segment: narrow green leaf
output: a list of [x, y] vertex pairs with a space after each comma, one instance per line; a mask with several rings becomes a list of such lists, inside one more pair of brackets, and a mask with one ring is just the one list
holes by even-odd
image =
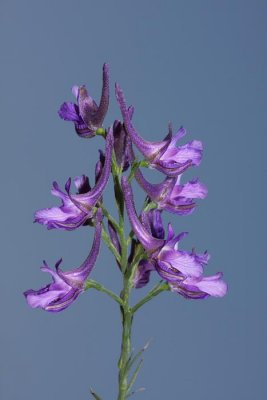
[[129, 391], [135, 382], [136, 379], [140, 370], [141, 366], [143, 362], [143, 357], [139, 362], [133, 374], [128, 386], [127, 391]]
[[131, 355], [126, 366], [127, 371], [131, 371], [130, 370], [135, 363], [138, 359], [145, 351], [149, 346], [151, 341], [151, 339], [150, 339], [137, 354], [133, 357], [132, 358], [133, 354], [131, 354]]

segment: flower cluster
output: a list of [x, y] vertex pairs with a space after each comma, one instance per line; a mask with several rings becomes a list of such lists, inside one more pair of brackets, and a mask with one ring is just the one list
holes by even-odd
[[[181, 128], [174, 135], [170, 124], [168, 134], [162, 141], [150, 142], [143, 139], [137, 132], [132, 124], [133, 107], [128, 107], [121, 88], [116, 84], [115, 91], [122, 116], [122, 121], [116, 119], [111, 128], [104, 130], [103, 124], [109, 105], [109, 73], [108, 64], [103, 65], [103, 83], [101, 99], [98, 106], [84, 86], [74, 86], [72, 91], [78, 103], [63, 102], [58, 114], [62, 119], [73, 122], [77, 134], [83, 138], [91, 138], [99, 134], [105, 139], [105, 151], [100, 150], [100, 156], [95, 169], [95, 183], [92, 188], [87, 176], [83, 175], [73, 180], [78, 193], [71, 193], [71, 177], [65, 183], [65, 191], [61, 190], [57, 182], [53, 183], [52, 194], [60, 199], [62, 204], [56, 207], [41, 209], [35, 213], [35, 221], [50, 229], [73, 230], [83, 226], [93, 226], [95, 230], [93, 243], [89, 255], [80, 267], [64, 272], [59, 268], [61, 260], [56, 263], [55, 270], [50, 269], [45, 262], [42, 270], [52, 275], [53, 282], [37, 291], [29, 290], [24, 293], [30, 307], [39, 307], [47, 311], [58, 312], [68, 307], [85, 290], [86, 282], [96, 262], [102, 236], [116, 257], [117, 263], [124, 274], [122, 259], [125, 259], [122, 240], [123, 225], [119, 225], [104, 207], [103, 195], [111, 174], [113, 176], [115, 195], [119, 210], [125, 206], [132, 229], [130, 255], [126, 255], [127, 271], [135, 268], [132, 277], [132, 285], [136, 288], [146, 286], [153, 271], [162, 279], [167, 282], [170, 290], [190, 299], [202, 299], [210, 296], [221, 297], [226, 294], [227, 287], [220, 273], [208, 277], [204, 276], [204, 267], [208, 264], [209, 256], [207, 252], [202, 253], [190, 252], [178, 249], [178, 244], [187, 233], [175, 234], [170, 223], [166, 234], [163, 226], [161, 213], [165, 211], [182, 216], [191, 214], [196, 207], [195, 199], [205, 199], [208, 189], [196, 178], [186, 183], [181, 183], [182, 174], [189, 168], [200, 164], [204, 147], [200, 141], [193, 140], [183, 145], [177, 145], [178, 141], [186, 135], [185, 129]], [[130, 181], [134, 177], [148, 197], [139, 217], [136, 212], [133, 193]], [[148, 181], [141, 170], [142, 165], [157, 170], [164, 175], [162, 182], [154, 184]], [[139, 163], [134, 152], [134, 145], [145, 158]], [[108, 231], [104, 226], [104, 218], [108, 219]], [[124, 174], [130, 167], [130, 174]]]

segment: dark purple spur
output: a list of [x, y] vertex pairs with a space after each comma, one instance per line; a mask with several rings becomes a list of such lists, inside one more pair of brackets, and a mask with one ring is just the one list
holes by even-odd
[[107, 64], [103, 64], [103, 82], [102, 93], [99, 105], [99, 107], [89, 94], [85, 86], [73, 86], [72, 91], [73, 94], [76, 98], [77, 104], [70, 102], [64, 102], [61, 106], [58, 112], [59, 116], [64, 120], [74, 122], [76, 132], [80, 137], [89, 138], [95, 136], [97, 129], [101, 128], [109, 106], [109, 68]]

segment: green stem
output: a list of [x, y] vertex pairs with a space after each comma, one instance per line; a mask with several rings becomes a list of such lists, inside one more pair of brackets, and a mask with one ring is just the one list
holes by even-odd
[[121, 306], [123, 305], [123, 302], [121, 298], [111, 291], [99, 283], [95, 281], [90, 279], [85, 282], [85, 285], [84, 289], [87, 290], [91, 288], [95, 289], [108, 295], [114, 300]]
[[119, 253], [111, 241], [108, 234], [105, 229], [103, 224], [102, 227], [102, 238], [106, 244], [107, 246], [113, 254], [118, 262], [119, 264], [121, 261], [121, 257]]
[[132, 310], [133, 314], [141, 307], [146, 303], [159, 294], [164, 291], [169, 290], [169, 287], [167, 283], [165, 281], [164, 283], [160, 282], [160, 283], [153, 288], [152, 288], [150, 292], [134, 306], [133, 305]]
[[119, 225], [115, 219], [115, 218], [112, 217], [104, 206], [105, 205], [101, 204], [101, 207], [104, 215], [111, 223], [117, 232], [118, 232], [120, 228]]
[[124, 280], [124, 288], [122, 292], [121, 297], [123, 301], [123, 305], [121, 306], [122, 324], [122, 336], [121, 353], [120, 358], [118, 363], [119, 371], [119, 389], [118, 400], [125, 400], [127, 396], [128, 388], [128, 373], [129, 371], [127, 367], [129, 359], [131, 352], [131, 331], [132, 327], [133, 315], [131, 308], [129, 306], [129, 297], [131, 288], [129, 282], [129, 281], [126, 277]]

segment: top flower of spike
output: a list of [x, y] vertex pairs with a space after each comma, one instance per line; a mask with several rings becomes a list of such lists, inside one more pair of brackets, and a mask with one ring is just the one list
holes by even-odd
[[73, 86], [72, 91], [77, 100], [78, 105], [70, 102], [64, 102], [61, 106], [58, 112], [61, 119], [74, 122], [76, 132], [80, 137], [89, 138], [95, 136], [97, 129], [101, 128], [109, 106], [109, 69], [108, 64], [103, 64], [103, 80], [102, 93], [99, 105], [99, 107], [86, 90], [85, 86]]
[[169, 126], [169, 133], [163, 141], [159, 142], [150, 142], [145, 140], [137, 133], [132, 124], [130, 115], [121, 89], [117, 83], [116, 86], [116, 95], [121, 111], [126, 130], [133, 142], [144, 156], [149, 162], [151, 167], [156, 169], [171, 177], [177, 176], [185, 171], [189, 166], [198, 166], [201, 161], [203, 149], [202, 142], [194, 140], [184, 145], [176, 147], [176, 142], [187, 134], [184, 128], [180, 128], [178, 132], [173, 136], [171, 126]]

